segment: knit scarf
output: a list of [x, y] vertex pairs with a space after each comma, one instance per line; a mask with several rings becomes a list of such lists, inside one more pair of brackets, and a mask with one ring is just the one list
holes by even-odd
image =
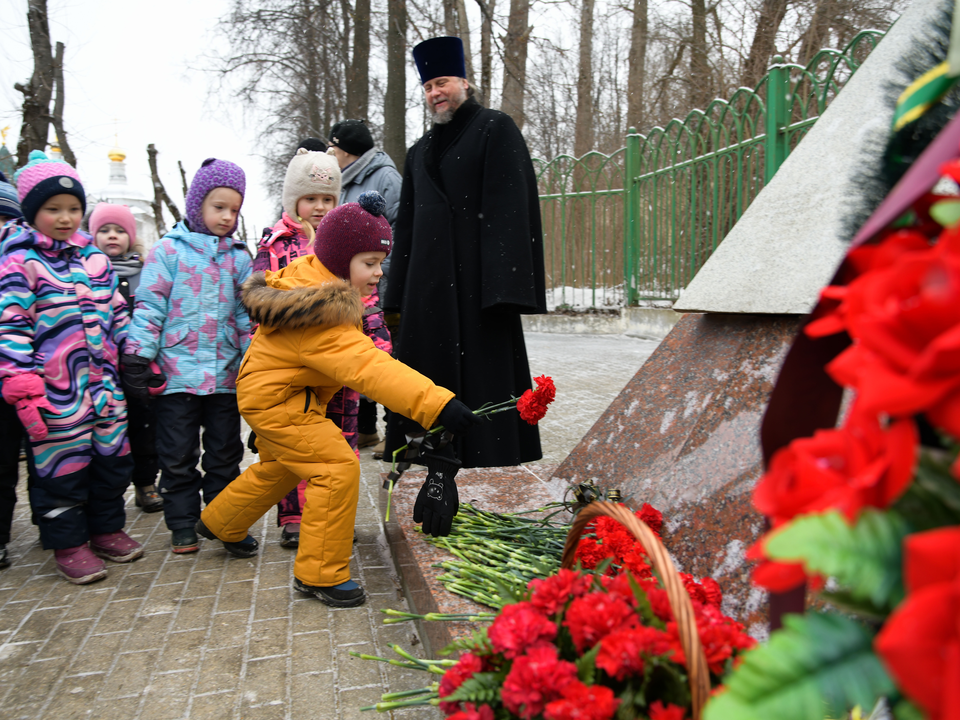
[[130, 292], [134, 296], [139, 283], [139, 277], [145, 263], [138, 254], [129, 254], [121, 257], [110, 259], [111, 264], [118, 277], [127, 279]]

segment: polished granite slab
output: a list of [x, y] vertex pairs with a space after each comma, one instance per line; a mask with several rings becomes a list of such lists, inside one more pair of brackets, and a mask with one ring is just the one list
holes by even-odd
[[[491, 612], [489, 608], [447, 591], [436, 578], [446, 571], [434, 566], [454, 556], [427, 543], [412, 519], [415, 500], [427, 472], [423, 469], [407, 471], [394, 488], [389, 517], [384, 524], [391, 552], [411, 611], [418, 614]], [[460, 501], [491, 512], [518, 512], [535, 509], [562, 497], [566, 486], [550, 479], [556, 466], [531, 464], [521, 466], [462, 470], [456, 475]], [[465, 622], [418, 622], [419, 633], [428, 656], [435, 657], [455, 639], [469, 635], [478, 625]], [[380, 497], [381, 517], [386, 515], [387, 492], [381, 488]]]
[[795, 316], [714, 314], [686, 314], [552, 476], [552, 482], [562, 486], [586, 481], [621, 490], [627, 505], [637, 508], [647, 501], [665, 513], [664, 542], [682, 570], [699, 577], [712, 576], [724, 588], [724, 611], [747, 625], [753, 634], [762, 635], [766, 626], [766, 595], [749, 585], [749, 570], [742, 553], [761, 533], [764, 519], [750, 507], [750, 494], [762, 471], [759, 430], [766, 404], [786, 352], [803, 318]]

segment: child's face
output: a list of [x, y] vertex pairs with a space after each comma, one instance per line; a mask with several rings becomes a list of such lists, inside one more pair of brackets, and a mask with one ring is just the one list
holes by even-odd
[[37, 213], [33, 223], [37, 230], [55, 240], [63, 241], [71, 237], [78, 229], [83, 216], [83, 211], [80, 201], [75, 196], [68, 194], [60, 194], [51, 197], [45, 201]]
[[243, 199], [239, 192], [230, 188], [218, 187], [207, 194], [201, 206], [202, 219], [209, 233], [218, 237], [223, 237], [230, 233], [235, 225]]
[[350, 262], [350, 282], [355, 287], [366, 297], [374, 293], [378, 283], [383, 274], [381, 264], [387, 253], [370, 251], [355, 255]]
[[316, 230], [326, 213], [336, 207], [338, 200], [335, 196], [327, 194], [320, 195], [311, 195], [302, 197], [298, 200], [296, 209], [299, 217], [308, 222]]
[[96, 233], [95, 238], [96, 246], [111, 258], [121, 257], [129, 251], [130, 243], [130, 238], [128, 233], [120, 226], [114, 223], [107, 223], [99, 228]]

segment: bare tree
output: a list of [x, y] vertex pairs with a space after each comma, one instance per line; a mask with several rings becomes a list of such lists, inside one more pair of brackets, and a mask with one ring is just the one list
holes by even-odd
[[387, 85], [384, 101], [384, 150], [393, 160], [398, 169], [402, 174], [406, 151], [406, 89], [405, 85], [406, 57], [406, 35], [407, 13], [405, 0], [387, 0], [388, 21], [386, 45], [387, 55]]
[[162, 213], [164, 203], [173, 217], [175, 223], [180, 222], [182, 218], [180, 211], [167, 193], [159, 176], [157, 162], [158, 151], [152, 143], [147, 145], [148, 160], [154, 192], [154, 199], [151, 203], [154, 215], [158, 236], [163, 237], [167, 232]]
[[503, 68], [503, 84], [501, 104], [501, 110], [511, 116], [521, 130], [524, 124], [524, 96], [526, 89], [526, 70], [528, 43], [532, 28], [528, 24], [530, 0], [511, 0], [507, 32], [506, 36], [503, 40], [504, 55]]
[[63, 66], [64, 46], [63, 42], [57, 42], [54, 63], [54, 80], [56, 92], [53, 114], [51, 120], [54, 127], [64, 160], [72, 166], [77, 167], [77, 160], [69, 144], [63, 120], [63, 114], [65, 102]]
[[361, 119], [366, 119], [368, 113], [369, 97], [370, 19], [371, 4], [369, 0], [356, 0], [354, 14], [354, 32], [353, 55], [347, 76], [347, 115], [352, 118]]
[[765, 73], [775, 51], [776, 38], [787, 11], [788, 0], [762, 0], [760, 10], [757, 19], [750, 53], [744, 64], [740, 80], [740, 85], [753, 88]]
[[17, 149], [18, 165], [22, 166], [27, 163], [29, 153], [33, 150], [45, 150], [51, 117], [49, 108], [54, 86], [54, 70], [46, 0], [29, 0], [27, 15], [34, 65], [33, 73], [27, 86], [17, 82], [13, 87], [23, 95], [22, 114], [22, 123]]
[[593, 68], [592, 64], [593, 40], [594, 0], [582, 0], [581, 8], [579, 57], [577, 85], [577, 100], [574, 153], [579, 158], [590, 150], [593, 142], [594, 109], [593, 104]]
[[692, 24], [690, 50], [690, 100], [691, 108], [704, 108], [712, 98], [712, 84], [710, 76], [710, 68], [708, 60], [708, 51], [706, 35], [706, 22], [707, 12], [705, 0], [691, 0]]
[[492, 39], [493, 17], [495, 10], [495, 0], [476, 0], [481, 12], [481, 66], [480, 93], [487, 104], [492, 100], [491, 92], [492, 82]]
[[644, 104], [646, 60], [649, 16], [648, 11], [648, 0], [634, 0], [632, 18], [627, 91], [628, 102], [627, 107], [627, 125], [642, 129], [644, 121]]

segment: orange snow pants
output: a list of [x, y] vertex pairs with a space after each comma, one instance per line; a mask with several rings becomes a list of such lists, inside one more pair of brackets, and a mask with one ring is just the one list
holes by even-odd
[[359, 494], [360, 466], [358, 458], [343, 437], [339, 428], [329, 418], [318, 422], [272, 430], [255, 426], [260, 460], [228, 485], [203, 511], [201, 518], [207, 528], [223, 541], [238, 542], [246, 536], [250, 527], [275, 505], [305, 477], [307, 481], [306, 497], [294, 570], [295, 577], [307, 585], [325, 587], [337, 585], [350, 579], [349, 563]]

